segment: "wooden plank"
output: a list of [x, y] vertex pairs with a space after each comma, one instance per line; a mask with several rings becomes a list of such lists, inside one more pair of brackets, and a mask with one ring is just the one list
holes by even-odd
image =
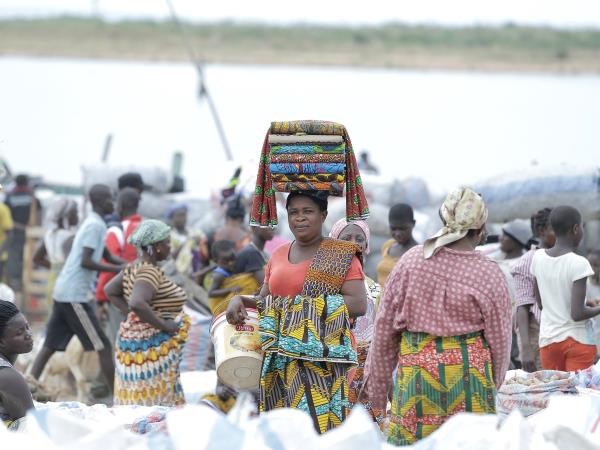
[[25, 291], [27, 295], [27, 297], [32, 296], [40, 296], [47, 297], [47, 287], [46, 285], [38, 284], [29, 284], [25, 289]]

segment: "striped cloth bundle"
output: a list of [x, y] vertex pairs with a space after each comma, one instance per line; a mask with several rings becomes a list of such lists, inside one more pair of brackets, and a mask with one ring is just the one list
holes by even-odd
[[292, 121], [288, 122], [273, 122], [267, 134], [262, 149], [250, 221], [252, 226], [277, 226], [275, 191], [288, 192], [301, 190], [326, 191], [331, 195], [342, 196], [346, 190], [347, 220], [364, 219], [368, 217], [369, 211], [350, 138], [344, 126], [333, 122], [319, 121]]

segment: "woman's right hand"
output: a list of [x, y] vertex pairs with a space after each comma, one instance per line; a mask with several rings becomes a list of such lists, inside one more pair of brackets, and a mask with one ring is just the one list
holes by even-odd
[[226, 313], [226, 318], [228, 323], [234, 325], [239, 324], [243, 324], [248, 317], [244, 304], [242, 296], [234, 296], [229, 302]]
[[166, 319], [164, 320], [163, 321], [163, 331], [169, 334], [176, 334], [179, 330], [180, 327], [178, 323], [171, 319]]

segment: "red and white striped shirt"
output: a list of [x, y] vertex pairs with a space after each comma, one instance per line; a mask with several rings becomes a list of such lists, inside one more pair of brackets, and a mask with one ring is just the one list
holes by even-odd
[[510, 271], [513, 278], [515, 290], [515, 305], [518, 309], [519, 306], [528, 306], [530, 311], [534, 316], [537, 322], [540, 323], [541, 316], [541, 312], [535, 298], [535, 280], [530, 271], [532, 262], [536, 249], [533, 248], [520, 258]]

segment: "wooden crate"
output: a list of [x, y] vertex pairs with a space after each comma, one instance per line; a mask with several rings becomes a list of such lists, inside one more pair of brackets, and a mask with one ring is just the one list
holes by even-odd
[[23, 270], [23, 289], [22, 308], [28, 318], [33, 321], [45, 321], [49, 315], [50, 307], [48, 300], [48, 282], [50, 274], [50, 270], [44, 269], [34, 268], [33, 260], [33, 256], [38, 246], [43, 239], [46, 231], [43, 227], [37, 226], [28, 226], [26, 230], [26, 240], [24, 249]]

